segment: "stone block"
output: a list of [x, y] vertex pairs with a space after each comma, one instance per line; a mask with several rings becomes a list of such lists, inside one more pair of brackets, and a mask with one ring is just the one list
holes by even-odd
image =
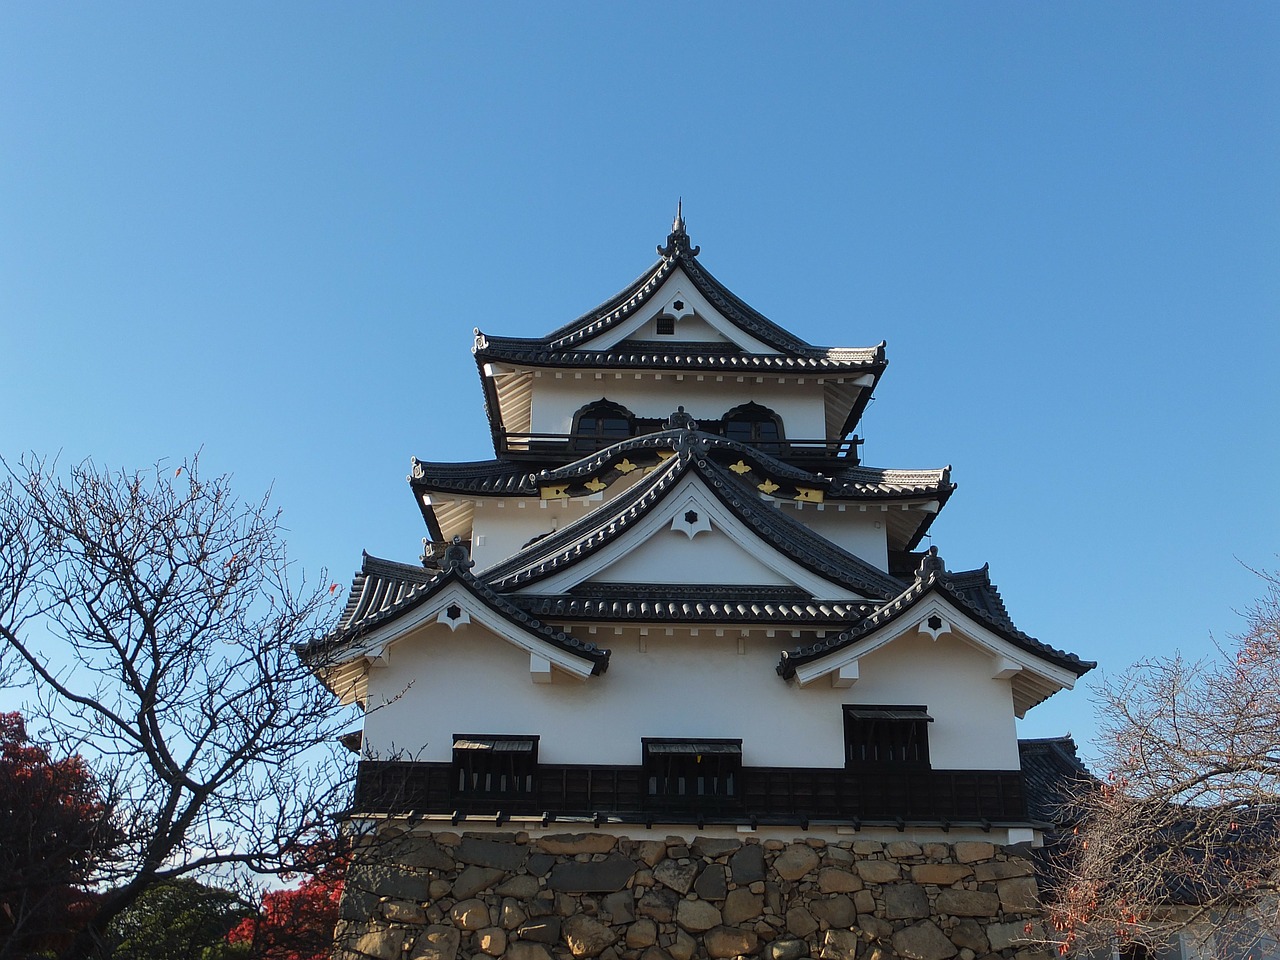
[[460, 931], [451, 925], [433, 924], [417, 937], [410, 960], [456, 960], [460, 942]]
[[356, 956], [372, 960], [398, 960], [402, 953], [406, 932], [405, 928], [395, 927], [380, 927], [369, 930], [357, 938], [351, 948]]
[[765, 952], [769, 960], [799, 960], [808, 956], [808, 946], [805, 941], [796, 939], [778, 939], [769, 944]]
[[452, 886], [451, 895], [458, 900], [465, 900], [473, 897], [479, 893], [490, 888], [506, 876], [506, 872], [500, 869], [477, 866], [468, 866], [459, 873]]
[[656, 945], [648, 948], [640, 955], [639, 960], [672, 960], [671, 954]]
[[796, 881], [817, 868], [820, 862], [820, 855], [805, 844], [794, 843], [787, 846], [785, 850], [776, 857], [773, 863], [773, 869], [783, 880]]
[[894, 952], [908, 960], [946, 960], [959, 952], [955, 946], [931, 920], [923, 920], [911, 926], [899, 930], [893, 934], [891, 940]]
[[892, 935], [893, 926], [885, 920], [870, 914], [859, 914], [858, 919], [858, 926], [869, 939], [876, 940], [886, 940]]
[[818, 888], [821, 893], [849, 893], [863, 889], [863, 884], [860, 878], [849, 870], [836, 867], [824, 867], [819, 870], [818, 877]]
[[490, 927], [478, 931], [476, 935], [476, 946], [483, 953], [489, 956], [496, 957], [500, 956], [507, 950], [507, 932], [498, 927]]
[[1039, 924], [1033, 924], [1031, 932], [1027, 930], [1028, 924], [1024, 921], [1015, 921], [1002, 923], [993, 923], [986, 926], [985, 933], [989, 941], [991, 951], [1003, 951], [1015, 946], [1029, 943], [1041, 936]]
[[691, 960], [697, 950], [697, 941], [689, 934], [682, 930], [677, 930], [674, 935], [674, 939], [666, 948], [673, 960]]
[[855, 893], [853, 898], [855, 906], [859, 914], [867, 914], [874, 913], [875, 909], [875, 902], [874, 897], [870, 891], [864, 889]]
[[819, 925], [810, 912], [801, 906], [794, 906], [787, 910], [785, 914], [786, 930], [795, 937], [803, 939], [819, 929]]
[[625, 941], [627, 948], [638, 949], [653, 946], [657, 941], [657, 924], [652, 920], [645, 917], [634, 922], [627, 928]]
[[451, 910], [450, 915], [455, 925], [462, 930], [475, 931], [491, 925], [491, 918], [486, 904], [481, 899], [468, 899], [455, 904]]
[[860, 944], [857, 935], [849, 930], [827, 930], [823, 938], [820, 954], [821, 960], [855, 960]]
[[425, 912], [419, 904], [395, 900], [389, 900], [381, 904], [381, 914], [387, 921], [412, 924], [421, 924], [425, 922]]
[[852, 847], [853, 852], [860, 856], [869, 856], [884, 852], [883, 844], [877, 841], [869, 840], [858, 840], [853, 842]]
[[901, 868], [897, 863], [881, 860], [859, 860], [856, 865], [859, 877], [864, 881], [870, 883], [885, 883], [897, 881], [901, 878]]
[[622, 890], [638, 868], [633, 860], [614, 854], [603, 860], [586, 862], [569, 861], [556, 864], [552, 869], [546, 885], [553, 890], [570, 893], [610, 893]]
[[962, 918], [949, 932], [950, 939], [958, 947], [971, 950], [976, 954], [985, 954], [991, 949], [990, 944], [980, 924], [972, 918]]
[[809, 905], [809, 912], [821, 922], [826, 922], [830, 927], [846, 929], [853, 926], [856, 921], [857, 913], [853, 901], [849, 896], [841, 894], [811, 901]]
[[521, 940], [547, 944], [553, 944], [558, 942], [560, 938], [562, 922], [558, 916], [547, 916], [530, 920], [520, 925], [516, 931], [517, 937]]
[[974, 875], [974, 869], [966, 865], [931, 863], [916, 865], [911, 868], [912, 879], [917, 883], [944, 886], [948, 886]]
[[634, 911], [635, 898], [629, 890], [624, 890], [610, 894], [602, 899], [602, 906], [610, 921], [615, 924], [623, 924], [632, 922], [635, 918]]
[[714, 859], [733, 853], [742, 847], [742, 842], [736, 839], [726, 838], [719, 838], [697, 837], [691, 845], [691, 852], [696, 856]]
[[956, 860], [963, 863], [970, 863], [991, 859], [995, 854], [994, 845], [988, 842], [966, 841], [959, 841], [954, 846], [954, 852]]
[[517, 942], [509, 944], [503, 960], [552, 960], [550, 952], [541, 943], [529, 942]]
[[664, 859], [653, 870], [654, 879], [658, 882], [682, 895], [687, 894], [691, 888], [696, 877], [699, 865], [691, 861], [682, 863], [673, 859]]
[[965, 916], [976, 917], [992, 917], [997, 914], [1000, 904], [999, 898], [995, 893], [949, 888], [940, 892], [936, 901], [936, 909], [938, 913], [961, 917]]
[[724, 865], [713, 863], [706, 866], [698, 876], [693, 886], [694, 891], [702, 900], [723, 900], [727, 893], [726, 873]]
[[587, 854], [608, 853], [614, 849], [617, 838], [607, 834], [589, 833], [591, 834], [561, 834], [542, 837], [535, 840], [534, 845], [544, 853], [557, 856]]
[[1002, 880], [997, 883], [997, 891], [1001, 907], [1007, 913], [1035, 913], [1040, 908], [1037, 883], [1034, 877], [1018, 877]]
[[549, 855], [541, 853], [534, 853], [529, 856], [526, 862], [525, 867], [529, 874], [538, 877], [542, 877], [548, 874], [555, 864], [555, 858]]
[[511, 873], [523, 866], [529, 855], [528, 846], [509, 842], [465, 837], [455, 851], [455, 857], [459, 862], [485, 867], [497, 868]]
[[675, 920], [679, 927], [690, 933], [702, 933], [722, 923], [721, 911], [712, 904], [698, 900], [682, 900], [677, 904]]
[[663, 859], [666, 855], [666, 844], [661, 841], [648, 840], [637, 843], [635, 851], [635, 856], [651, 868]]
[[574, 957], [579, 959], [596, 957], [618, 940], [618, 934], [608, 926], [590, 917], [582, 915], [574, 915], [565, 920], [562, 926], [562, 937]]
[[377, 843], [370, 853], [371, 860], [382, 862], [389, 867], [407, 868], [413, 870], [440, 870], [447, 871], [455, 869], [455, 859], [451, 853], [443, 849], [436, 843], [425, 839], [406, 837], [397, 839], [387, 844]]
[[638, 916], [650, 918], [660, 923], [671, 922], [674, 918], [676, 906], [680, 898], [673, 891], [654, 888], [645, 892], [636, 905], [636, 912]]
[[895, 858], [902, 858], [920, 856], [922, 853], [922, 848], [917, 844], [911, 841], [904, 841], [892, 841], [886, 844], [886, 852], [888, 856]]
[[977, 864], [974, 868], [975, 879], [981, 882], [986, 882], [1011, 878], [1034, 876], [1034, 866], [1030, 861], [1022, 859], [1012, 859], [1003, 861], [993, 861]]
[[499, 925], [508, 930], [515, 930], [527, 919], [527, 915], [518, 902], [511, 898], [505, 898], [500, 906]]
[[704, 933], [703, 942], [708, 956], [714, 960], [730, 960], [735, 957], [753, 954], [759, 947], [759, 937], [755, 932], [727, 926], [718, 926]]
[[524, 874], [511, 878], [495, 887], [494, 892], [501, 896], [522, 899], [527, 899], [536, 895], [539, 889], [537, 878]]
[[927, 918], [930, 914], [930, 908], [927, 894], [923, 888], [912, 883], [899, 883], [884, 886], [882, 891], [885, 905], [884, 916], [889, 920]]
[[723, 923], [729, 925], [740, 924], [761, 916], [764, 908], [764, 897], [754, 894], [747, 888], [740, 887], [728, 893], [722, 908]]
[[765, 865], [763, 848], [758, 844], [747, 844], [731, 856], [729, 863], [732, 882], [742, 885], [765, 880]]

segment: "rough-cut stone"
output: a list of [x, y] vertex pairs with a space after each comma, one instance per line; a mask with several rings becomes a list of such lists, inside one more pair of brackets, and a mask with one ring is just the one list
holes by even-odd
[[896, 881], [901, 878], [901, 869], [897, 863], [881, 860], [859, 860], [856, 865], [857, 873], [863, 881], [871, 883], [884, 883]]
[[721, 924], [722, 918], [721, 911], [712, 904], [697, 900], [682, 900], [677, 904], [675, 920], [678, 925], [683, 929], [691, 933], [701, 933]]
[[691, 845], [691, 851], [696, 856], [713, 859], [733, 853], [742, 847], [742, 842], [737, 839], [697, 837]]
[[824, 921], [830, 926], [836, 928], [849, 928], [856, 922], [857, 912], [851, 898], [846, 895], [841, 894], [811, 901], [809, 907], [810, 912], [820, 921]]
[[558, 891], [570, 893], [611, 893], [622, 889], [639, 868], [631, 859], [617, 855], [611, 855], [604, 860], [587, 862], [568, 861], [556, 864], [552, 869], [547, 881], [548, 888]]
[[348, 898], [361, 901], [362, 913], [350, 917], [344, 902], [343, 916], [349, 919], [368, 919], [374, 904], [383, 897], [412, 902], [421, 902], [429, 899], [430, 880], [426, 875], [399, 870], [382, 863], [356, 864], [349, 871], [345, 888]]
[[912, 878], [916, 883], [949, 886], [974, 874], [974, 869], [968, 866], [959, 864], [928, 863], [916, 865], [911, 867]]
[[602, 901], [602, 907], [612, 923], [617, 924], [629, 923], [635, 919], [634, 912], [634, 897], [630, 891], [624, 890], [605, 896]]
[[485, 867], [494, 867], [509, 872], [515, 871], [524, 865], [529, 853], [528, 846], [513, 843], [467, 837], [461, 843], [455, 852], [455, 857], [459, 862]]
[[954, 846], [955, 860], [964, 863], [970, 863], [991, 859], [995, 854], [994, 845], [988, 842], [966, 841], [959, 841]]
[[1028, 913], [1037, 912], [1039, 908], [1039, 898], [1036, 880], [1032, 877], [1020, 877], [1002, 880], [997, 883], [997, 891], [1002, 909], [1008, 913]]
[[921, 919], [929, 916], [930, 910], [927, 894], [922, 887], [909, 883], [900, 883], [883, 886], [884, 908], [884, 917], [889, 920], [910, 919]]
[[791, 844], [774, 860], [773, 867], [774, 871], [784, 880], [792, 881], [799, 880], [808, 873], [816, 869], [820, 861], [819, 855], [809, 846], [802, 844]]
[[758, 844], [749, 844], [744, 846], [730, 858], [729, 864], [732, 882], [742, 885], [765, 880], [765, 865], [763, 848]]
[[931, 920], [924, 920], [894, 933], [891, 939], [894, 951], [900, 956], [912, 960], [946, 960], [959, 952], [955, 946]]
[[640, 955], [640, 960], [673, 960], [670, 954], [659, 947], [655, 946], [651, 946]]
[[612, 851], [616, 843], [616, 838], [608, 834], [593, 833], [589, 834], [563, 834], [541, 837], [534, 841], [535, 846], [543, 852], [554, 856], [605, 853]]
[[953, 943], [958, 947], [971, 950], [976, 954], [986, 954], [990, 949], [990, 944], [980, 924], [971, 918], [962, 918], [949, 932], [949, 936]]
[[372, 856], [381, 864], [399, 869], [422, 870], [455, 870], [454, 857], [435, 842], [416, 837], [414, 838], [400, 838], [387, 844], [379, 843]]
[[527, 875], [520, 875], [511, 878], [494, 888], [494, 892], [501, 896], [522, 899], [527, 899], [536, 895], [539, 889], [537, 878]]
[[420, 924], [425, 922], [425, 912], [419, 904], [393, 900], [389, 900], [381, 905], [381, 915], [388, 921], [413, 924]]
[[599, 956], [603, 950], [617, 941], [618, 935], [606, 925], [590, 917], [582, 915], [574, 915], [565, 920], [562, 927], [562, 936], [574, 958], [590, 958]]
[[642, 918], [631, 924], [626, 931], [625, 943], [628, 948], [637, 949], [653, 946], [657, 941], [657, 925], [652, 919]]
[[940, 892], [936, 902], [936, 908], [939, 913], [955, 916], [965, 916], [988, 917], [995, 916], [1000, 906], [999, 898], [996, 894], [987, 892], [949, 888]]
[[853, 842], [852, 847], [853, 852], [860, 856], [868, 856], [884, 852], [883, 844], [877, 841], [869, 840], [858, 840]]
[[672, 859], [665, 859], [656, 866], [653, 871], [654, 880], [682, 895], [687, 894], [691, 888], [698, 870], [698, 864], [691, 862], [681, 863]]
[[481, 899], [468, 899], [455, 904], [451, 910], [450, 915], [455, 925], [461, 929], [471, 931], [478, 930], [490, 925], [491, 919], [486, 904]]
[[1013, 859], [1005, 861], [993, 861], [976, 864], [974, 868], [974, 878], [980, 882], [986, 882], [1017, 877], [1034, 876], [1034, 866], [1030, 861], [1022, 859]]
[[847, 930], [833, 930], [827, 930], [824, 936], [820, 953], [821, 960], [855, 960], [859, 946], [859, 941], [857, 935]]
[[921, 847], [917, 844], [911, 841], [892, 841], [886, 844], [886, 853], [893, 858], [902, 858], [918, 856], [922, 853]]
[[552, 960], [551, 955], [545, 946], [540, 943], [528, 942], [517, 942], [509, 945], [508, 949], [504, 956], [504, 960]]
[[460, 931], [452, 925], [434, 924], [427, 927], [424, 933], [419, 935], [415, 943], [415, 948], [411, 956], [412, 960], [456, 960], [460, 941]]
[[762, 887], [766, 902], [766, 907], [770, 914], [780, 916], [783, 911], [783, 900], [780, 885], [771, 882], [765, 883], [757, 882], [750, 885], [749, 889], [754, 893], [760, 893]]
[[764, 905], [764, 900], [763, 896], [752, 894], [748, 888], [741, 887], [729, 892], [722, 907], [723, 922], [728, 925], [739, 924], [757, 918], [763, 913]]
[[795, 906], [786, 911], [785, 919], [787, 931], [796, 937], [802, 938], [806, 937], [818, 929], [819, 925], [810, 912], [803, 907]]
[[499, 925], [508, 930], [513, 930], [519, 927], [527, 918], [527, 914], [515, 899], [507, 898], [502, 901], [500, 910]]
[[800, 960], [808, 955], [808, 946], [805, 941], [796, 939], [778, 939], [770, 943], [765, 950], [769, 960]]
[[1029, 942], [1033, 937], [1026, 930], [1027, 924], [1023, 921], [1002, 923], [993, 923], [986, 926], [985, 933], [989, 940], [991, 951], [1002, 951], [1016, 945]]
[[759, 938], [755, 932], [726, 926], [718, 926], [706, 932], [703, 938], [704, 945], [707, 953], [712, 960], [725, 960], [754, 953], [759, 948]]
[[693, 887], [694, 892], [703, 900], [723, 900], [727, 893], [727, 886], [725, 874], [725, 869], [722, 865], [713, 863], [704, 868], [695, 881]]
[[530, 855], [526, 862], [525, 867], [529, 874], [538, 877], [546, 876], [555, 864], [555, 858], [549, 855], [540, 853], [536, 853]]
[[450, 895], [452, 888], [452, 883], [442, 878], [438, 878], [431, 881], [428, 888], [429, 892], [429, 898], [433, 901], [442, 899]]
[[356, 956], [368, 958], [372, 960], [397, 960], [401, 956], [406, 932], [404, 928], [392, 927], [371, 930], [360, 936], [356, 941], [353, 948]]
[[651, 869], [666, 856], [666, 845], [663, 841], [646, 840], [638, 843], [635, 851], [635, 855]]
[[859, 914], [858, 919], [858, 926], [869, 939], [876, 940], [887, 940], [893, 932], [893, 926], [885, 920], [870, 914]]
[[689, 934], [682, 930], [676, 930], [674, 940], [665, 948], [674, 960], [691, 960], [697, 949], [697, 941]]
[[490, 927], [478, 931], [476, 935], [476, 945], [482, 953], [495, 957], [500, 956], [507, 950], [507, 933], [499, 927]]
[[517, 930], [517, 936], [522, 940], [551, 944], [558, 942], [560, 938], [562, 920], [556, 916], [547, 916], [531, 920], [521, 925]]
[[875, 909], [875, 902], [874, 897], [870, 891], [865, 889], [854, 893], [854, 899], [855, 907], [859, 914], [867, 914], [874, 913]]
[[460, 872], [452, 887], [451, 896], [457, 900], [466, 900], [489, 888], [506, 876], [504, 870], [477, 866], [469, 866]]
[[638, 916], [647, 917], [661, 923], [671, 922], [674, 918], [676, 906], [679, 898], [673, 891], [655, 888], [646, 892], [636, 904], [636, 912]]
[[860, 879], [848, 870], [835, 867], [823, 867], [818, 874], [818, 889], [824, 893], [848, 893], [863, 889], [863, 884]]

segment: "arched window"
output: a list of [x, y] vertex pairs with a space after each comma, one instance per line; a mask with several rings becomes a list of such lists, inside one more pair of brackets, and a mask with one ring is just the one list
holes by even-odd
[[780, 418], [772, 410], [753, 402], [730, 409], [722, 418], [724, 435], [728, 439], [757, 446], [766, 452], [777, 454], [781, 452], [784, 436]]
[[574, 450], [594, 451], [634, 435], [634, 416], [627, 408], [602, 398], [579, 410], [575, 415], [572, 433]]

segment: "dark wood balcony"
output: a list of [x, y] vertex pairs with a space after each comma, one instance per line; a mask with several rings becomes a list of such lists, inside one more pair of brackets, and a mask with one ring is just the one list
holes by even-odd
[[1027, 816], [1022, 773], [1018, 771], [899, 769], [860, 770], [820, 768], [744, 767], [731, 796], [651, 796], [648, 779], [641, 766], [539, 765], [530, 783], [520, 778], [520, 790], [465, 796], [456, 788], [457, 774], [451, 763], [367, 761], [360, 762], [353, 807], [356, 812], [485, 815], [544, 815], [591, 818], [597, 814], [633, 822], [704, 820], [727, 822], [797, 822], [810, 820], [910, 822], [1024, 822]]
[[[598, 451], [628, 438], [624, 436], [604, 437], [576, 434], [530, 433], [507, 432], [501, 435], [501, 448], [498, 452], [503, 458], [564, 461], [568, 462]], [[784, 461], [802, 463], [812, 462], [819, 463], [837, 460], [856, 465], [859, 461], [858, 448], [862, 441], [858, 436], [838, 440], [793, 438], [753, 442], [747, 444]], [[722, 432], [716, 423], [700, 425], [707, 432], [717, 434]], [[662, 428], [656, 423], [652, 428], [639, 430], [636, 437]]]

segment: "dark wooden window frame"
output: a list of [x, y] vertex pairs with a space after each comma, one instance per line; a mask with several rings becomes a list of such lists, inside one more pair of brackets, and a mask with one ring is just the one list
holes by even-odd
[[574, 415], [571, 431], [575, 448], [590, 451], [596, 450], [636, 435], [636, 417], [629, 409], [605, 397], [581, 407]]
[[644, 792], [651, 803], [686, 806], [733, 803], [740, 799], [742, 783], [742, 740], [719, 738], [642, 738]]
[[930, 770], [928, 726], [932, 721], [924, 705], [845, 704], [843, 708], [844, 722], [845, 763], [847, 769], [893, 768]]
[[460, 798], [520, 800], [534, 795], [537, 787], [539, 736], [533, 735], [455, 734], [453, 739], [452, 782], [454, 795]]
[[722, 435], [729, 439], [759, 447], [769, 452], [781, 452], [785, 434], [780, 416], [773, 410], [755, 402], [749, 402], [728, 410], [721, 418]]

